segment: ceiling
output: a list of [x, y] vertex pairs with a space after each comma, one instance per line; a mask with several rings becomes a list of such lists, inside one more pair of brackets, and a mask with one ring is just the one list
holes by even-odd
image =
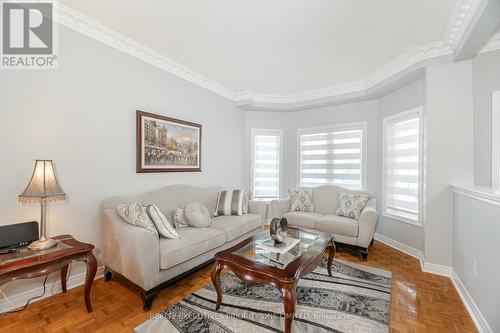
[[59, 0], [61, 2], [85, 15], [236, 92], [246, 90], [264, 94], [289, 95], [340, 85], [362, 80], [410, 49], [426, 43], [442, 40], [452, 11], [457, 0], [241, 0], [137, 0]]

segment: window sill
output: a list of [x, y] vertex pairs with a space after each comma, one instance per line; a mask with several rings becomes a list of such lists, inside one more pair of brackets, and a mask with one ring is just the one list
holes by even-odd
[[387, 214], [386, 212], [382, 214], [383, 217], [400, 222], [401, 222], [415, 226], [420, 227], [422, 227], [422, 223], [421, 223], [418, 221], [413, 220], [409, 219], [396, 215], [388, 213]]

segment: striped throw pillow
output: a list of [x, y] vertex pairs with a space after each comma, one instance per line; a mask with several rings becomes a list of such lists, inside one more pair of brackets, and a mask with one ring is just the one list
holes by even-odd
[[234, 190], [230, 191], [223, 191], [219, 192], [217, 200], [216, 209], [214, 216], [235, 215], [239, 216], [243, 215], [243, 201], [245, 194], [245, 190]]

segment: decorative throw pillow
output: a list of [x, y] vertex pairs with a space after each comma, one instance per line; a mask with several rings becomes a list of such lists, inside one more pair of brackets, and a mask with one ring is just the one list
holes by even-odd
[[336, 212], [337, 215], [355, 219], [359, 219], [362, 211], [366, 205], [369, 199], [369, 196], [364, 194], [346, 193], [341, 192], [338, 196], [339, 207]]
[[243, 198], [242, 209], [242, 213], [244, 214], [248, 214], [249, 210], [249, 202], [251, 197], [251, 193], [247, 191], [246, 190]]
[[184, 210], [186, 218], [191, 226], [198, 228], [204, 228], [210, 226], [210, 214], [207, 208], [199, 203], [194, 202], [185, 206]]
[[150, 218], [154, 224], [160, 235], [166, 238], [173, 239], [178, 239], [180, 238], [174, 227], [156, 205], [150, 205], [152, 206], [147, 206], [146, 210]]
[[243, 201], [245, 190], [235, 190], [231, 191], [223, 191], [219, 192], [217, 200], [216, 209], [214, 216], [232, 215], [236, 215], [241, 216], [243, 213]]
[[117, 211], [119, 215], [124, 221], [128, 223], [145, 229], [153, 233], [158, 237], [158, 232], [154, 224], [149, 217], [146, 211], [145, 206], [138, 202], [135, 202], [129, 205], [121, 205], [117, 206]]
[[312, 190], [308, 189], [300, 189], [295, 191], [293, 190], [289, 190], [289, 194], [291, 201], [291, 211], [314, 212], [313, 197]]
[[189, 223], [185, 215], [185, 213], [184, 208], [177, 208], [174, 213], [173, 216], [174, 227], [177, 228], [185, 228], [190, 227]]

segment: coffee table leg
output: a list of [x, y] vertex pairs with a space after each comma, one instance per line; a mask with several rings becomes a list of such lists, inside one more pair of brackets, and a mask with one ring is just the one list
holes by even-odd
[[218, 310], [220, 307], [222, 299], [222, 291], [220, 281], [221, 265], [216, 260], [216, 262], [211, 273], [211, 279], [217, 294], [217, 301], [216, 305], [215, 310]]
[[64, 294], [67, 290], [67, 286], [66, 283], [67, 275], [69, 264], [67, 265], [62, 267], [61, 270], [61, 285], [62, 291]]
[[90, 292], [92, 284], [96, 274], [97, 268], [97, 261], [95, 257], [92, 252], [93, 251], [89, 251], [86, 256], [86, 262], [87, 270], [84, 288], [84, 295], [85, 303], [87, 310], [88, 313], [92, 312], [92, 309], [90, 297]]
[[296, 290], [296, 284], [291, 284], [284, 286], [283, 291], [285, 317], [285, 333], [290, 333], [294, 317], [296, 306], [297, 299]]
[[334, 241], [331, 241], [331, 245], [329, 247], [328, 263], [327, 270], [330, 277], [332, 277], [332, 268], [333, 260], [335, 255], [336, 249]]

